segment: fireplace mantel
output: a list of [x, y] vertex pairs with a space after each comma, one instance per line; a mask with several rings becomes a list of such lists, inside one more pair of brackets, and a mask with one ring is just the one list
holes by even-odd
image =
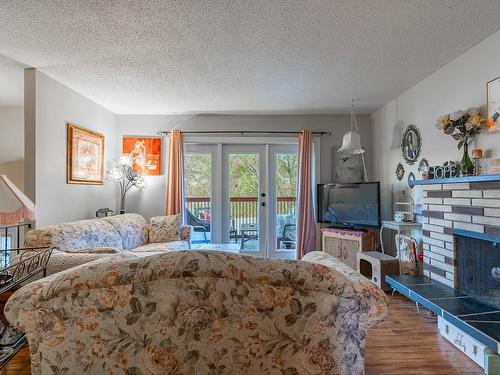
[[493, 174], [489, 175], [469, 176], [460, 177], [448, 178], [437, 179], [417, 180], [408, 182], [410, 186], [423, 185], [442, 184], [457, 183], [480, 182], [500, 181], [500, 174]]
[[474, 238], [480, 240], [488, 241], [496, 244], [500, 244], [500, 236], [496, 235], [477, 232], [467, 230], [457, 229], [453, 229], [452, 233], [455, 235], [466, 237]]

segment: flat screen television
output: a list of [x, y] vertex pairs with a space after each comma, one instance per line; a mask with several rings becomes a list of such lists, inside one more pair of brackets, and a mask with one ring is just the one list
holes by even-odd
[[371, 228], [380, 228], [380, 182], [365, 182], [367, 183], [329, 184], [319, 184], [317, 188], [318, 210], [318, 221], [324, 223], [328, 223], [334, 226], [356, 229]]

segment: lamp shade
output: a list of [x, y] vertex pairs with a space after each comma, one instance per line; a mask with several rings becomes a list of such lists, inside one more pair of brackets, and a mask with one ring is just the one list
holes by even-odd
[[351, 154], [361, 154], [365, 152], [365, 151], [362, 147], [359, 133], [355, 131], [352, 130], [348, 132], [343, 136], [343, 142], [342, 147], [337, 151], [339, 152], [343, 152]]
[[35, 204], [19, 189], [10, 180], [6, 175], [0, 175], [0, 225], [16, 224], [24, 219], [35, 220]]

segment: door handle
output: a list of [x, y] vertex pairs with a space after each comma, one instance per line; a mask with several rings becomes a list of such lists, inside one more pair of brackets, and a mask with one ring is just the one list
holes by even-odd
[[261, 207], [265, 207], [266, 205], [266, 203], [265, 202], [261, 202]]

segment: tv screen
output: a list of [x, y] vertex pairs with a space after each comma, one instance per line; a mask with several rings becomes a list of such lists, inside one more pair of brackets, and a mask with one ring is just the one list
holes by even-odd
[[380, 182], [368, 182], [366, 183], [332, 184], [322, 184], [318, 185], [318, 220], [323, 223], [328, 223], [334, 226], [338, 226], [352, 228], [376, 228], [380, 227]]

